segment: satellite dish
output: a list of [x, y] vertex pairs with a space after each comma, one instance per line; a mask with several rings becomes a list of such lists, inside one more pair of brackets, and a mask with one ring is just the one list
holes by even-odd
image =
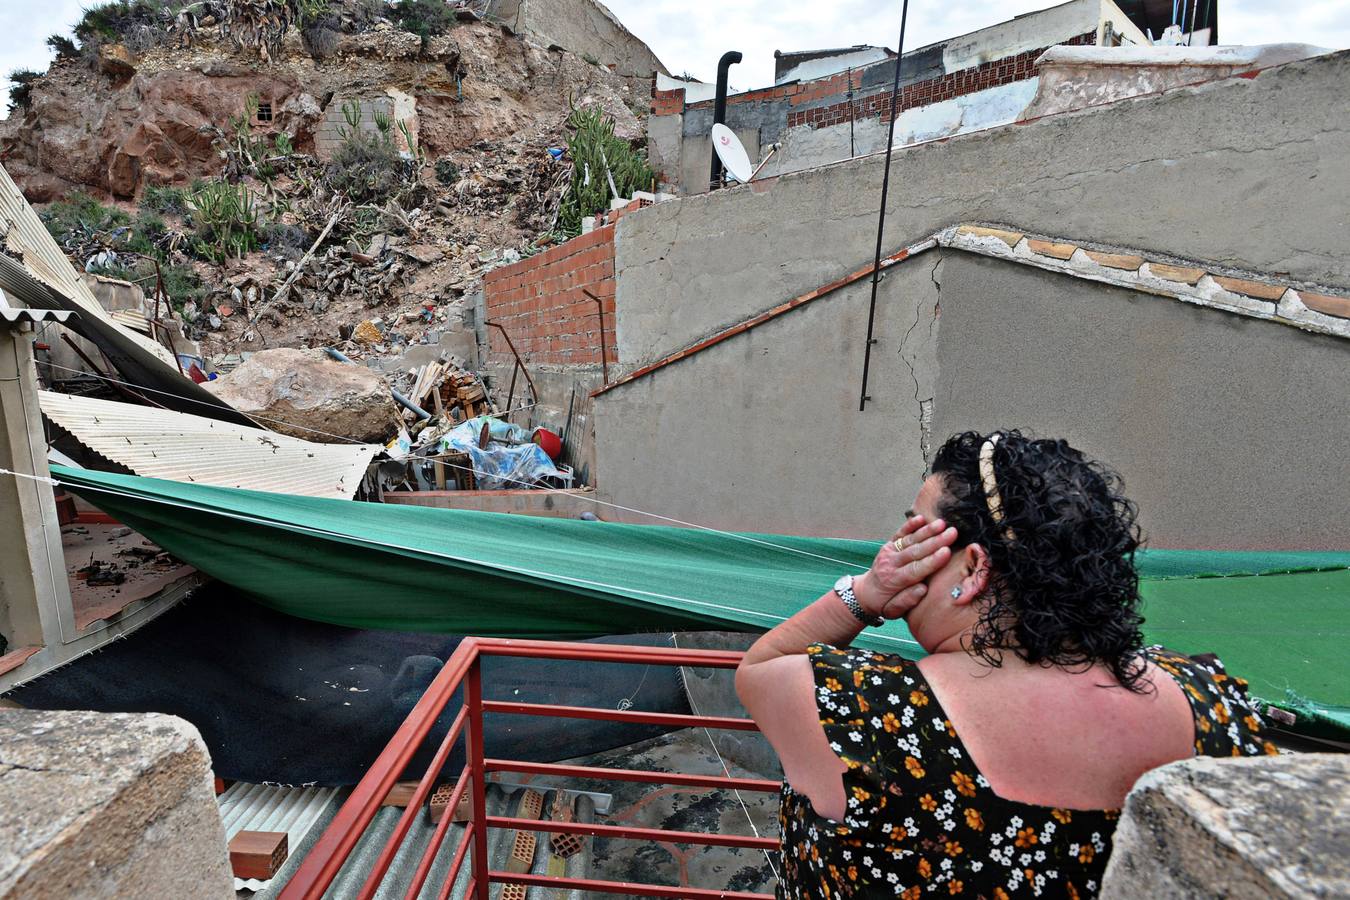
[[711, 136], [713, 147], [728, 174], [737, 181], [743, 183], [749, 182], [753, 175], [753, 168], [742, 144], [729, 127], [719, 123], [713, 125]]

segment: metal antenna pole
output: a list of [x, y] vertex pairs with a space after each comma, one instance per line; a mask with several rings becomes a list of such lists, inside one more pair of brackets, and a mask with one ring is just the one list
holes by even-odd
[[871, 352], [874, 341], [873, 335], [887, 199], [888, 195], [890, 167], [893, 149], [899, 90], [909, 0], [903, 0], [902, 17], [897, 52], [895, 73], [890, 104], [890, 118], [878, 223], [872, 280], [859, 410], [864, 412], [867, 401], [872, 398], [867, 394]]

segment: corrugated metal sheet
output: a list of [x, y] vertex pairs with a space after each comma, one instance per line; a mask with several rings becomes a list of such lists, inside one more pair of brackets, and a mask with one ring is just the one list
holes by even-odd
[[352, 499], [373, 457], [384, 448], [373, 444], [322, 444], [169, 410], [43, 391], [38, 393], [42, 412], [91, 450], [137, 474], [162, 479], [309, 496]]
[[[242, 830], [276, 832], [283, 831], [288, 834], [287, 847], [292, 853], [302, 845], [307, 834], [318, 820], [337, 793], [338, 788], [302, 787], [251, 784], [237, 781], [217, 799], [228, 842]], [[270, 880], [235, 878], [234, 883], [235, 890], [259, 891], [269, 884]]]
[[95, 343], [127, 382], [158, 392], [157, 397], [165, 406], [251, 427], [255, 423], [182, 374], [172, 353], [159, 343], [116, 322], [104, 309], [54, 240], [5, 170], [0, 165], [0, 239], [9, 256], [0, 255], [0, 287], [31, 308], [71, 310], [80, 313], [66, 326]]
[[[82, 311], [106, 319], [107, 314], [56, 243], [6, 171], [0, 166], [0, 214], [6, 226], [4, 237], [7, 247], [21, 259], [25, 268], [35, 277], [78, 305]], [[160, 359], [165, 365], [176, 368], [173, 358], [167, 349], [144, 336], [122, 329], [125, 335], [146, 351]]]
[[[357, 895], [404, 812], [402, 807], [383, 807], [375, 815], [325, 894], [325, 898], [345, 898]], [[425, 814], [418, 814], [374, 895], [375, 900], [399, 900], [406, 896], [422, 856], [434, 835], [436, 827]], [[453, 824], [449, 829], [435, 857], [427, 879], [417, 896], [419, 900], [433, 900], [445, 880], [456, 849], [464, 833], [463, 825]], [[521, 792], [506, 793], [501, 787], [490, 783], [485, 800], [488, 816], [512, 815], [518, 810]], [[508, 839], [513, 832], [503, 829], [490, 829], [488, 839], [489, 869], [504, 870], [512, 848]], [[251, 900], [274, 900], [311, 848], [303, 847], [291, 857], [264, 891], [254, 896]], [[584, 851], [565, 860], [565, 876], [574, 878], [589, 877], [592, 857], [592, 841], [587, 841]], [[530, 888], [529, 897], [553, 900], [580, 900], [587, 894], [552, 889]], [[546, 837], [541, 834], [531, 872], [545, 875], [551, 854], [547, 847]], [[465, 898], [472, 863], [466, 859], [449, 897]], [[593, 806], [588, 798], [577, 805], [576, 814], [579, 821], [594, 822]], [[551, 796], [546, 796], [545, 811], [551, 806]]]

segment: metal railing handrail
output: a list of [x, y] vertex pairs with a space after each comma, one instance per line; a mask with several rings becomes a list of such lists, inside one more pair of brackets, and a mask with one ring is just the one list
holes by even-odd
[[491, 871], [486, 857], [489, 828], [514, 828], [526, 831], [668, 841], [706, 846], [741, 847], [771, 851], [777, 847], [776, 839], [579, 822], [566, 822], [486, 815], [487, 773], [499, 771], [761, 792], [778, 792], [780, 781], [606, 768], [488, 758], [484, 755], [484, 713], [546, 715], [685, 727], [757, 730], [751, 719], [676, 714], [483, 700], [481, 658], [491, 656], [731, 669], [740, 664], [741, 652], [530, 640], [467, 637], [461, 642], [282, 890], [282, 900], [319, 899], [327, 891], [378, 812], [385, 799], [446, 708], [455, 691], [463, 687], [463, 699], [453, 721], [357, 896], [373, 897], [435, 785], [454, 745], [462, 735], [466, 744], [466, 762], [452, 789], [447, 808], [420, 859], [405, 897], [414, 900], [420, 894], [465, 791], [469, 792], [472, 813], [437, 896], [448, 898], [466, 858], [472, 868], [465, 897], [487, 900], [491, 884], [504, 883], [659, 897], [765, 898], [769, 895], [721, 890]]

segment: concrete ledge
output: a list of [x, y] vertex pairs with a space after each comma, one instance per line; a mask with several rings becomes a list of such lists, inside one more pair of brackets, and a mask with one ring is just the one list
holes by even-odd
[[1283, 756], [1234, 759], [1199, 758], [1167, 765], [1143, 776], [1128, 797], [1115, 836], [1115, 846], [1103, 881], [1102, 900], [1133, 898], [1226, 898], [1234, 899], [1350, 897], [1350, 858], [1344, 842], [1350, 831], [1350, 756], [1339, 754], [1292, 754]]
[[233, 898], [232, 877], [226, 853], [225, 835], [213, 794], [209, 755], [196, 728], [182, 720], [168, 715], [0, 710], [0, 900], [33, 900], [115, 896]]

